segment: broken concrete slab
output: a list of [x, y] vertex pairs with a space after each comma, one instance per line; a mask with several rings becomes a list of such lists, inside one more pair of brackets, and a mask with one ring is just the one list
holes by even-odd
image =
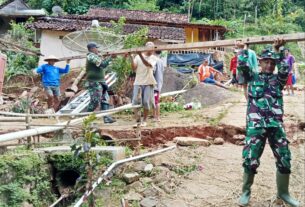
[[174, 140], [178, 145], [185, 146], [191, 146], [195, 145], [202, 146], [206, 146], [206, 147], [211, 145], [211, 144], [208, 140], [192, 137], [175, 137]]
[[[125, 158], [125, 149], [124, 147], [114, 146], [98, 146], [90, 148], [94, 151], [99, 152], [107, 152], [112, 154], [112, 157], [114, 161], [120, 160]], [[41, 153], [51, 153], [62, 152], [71, 151], [71, 147], [69, 146], [58, 146], [54, 147], [38, 148], [37, 147], [34, 151], [34, 152]]]

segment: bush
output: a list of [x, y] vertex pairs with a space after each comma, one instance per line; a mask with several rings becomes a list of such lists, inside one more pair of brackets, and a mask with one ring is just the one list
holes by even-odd
[[[38, 62], [38, 57], [36, 56], [31, 56], [20, 53], [13, 52], [9, 51], [10, 52], [6, 52], [7, 58], [7, 66], [5, 76], [6, 80], [8, 80], [15, 76], [19, 75], [23, 75], [27, 76], [32, 74], [31, 71], [33, 69], [37, 66]], [[25, 28], [25, 23], [16, 23], [12, 21], [10, 24], [11, 28], [6, 35], [6, 39], [11, 42], [13, 42], [22, 46], [26, 48], [32, 49], [36, 49], [34, 48], [32, 40], [34, 36], [34, 32], [30, 30]], [[27, 23], [33, 22], [31, 18]]]

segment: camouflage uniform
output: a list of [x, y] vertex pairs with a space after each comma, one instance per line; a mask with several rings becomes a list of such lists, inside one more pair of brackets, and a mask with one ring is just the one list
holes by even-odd
[[89, 81], [86, 83], [86, 87], [89, 93], [90, 97], [90, 102], [88, 106], [87, 111], [90, 112], [94, 111], [98, 106], [101, 106], [101, 110], [108, 110], [103, 108], [103, 104], [109, 104], [109, 96], [107, 91], [104, 91], [102, 85], [107, 83]]
[[286, 138], [286, 134], [283, 125], [283, 97], [282, 90], [286, 83], [288, 76], [288, 66], [284, 61], [284, 54], [273, 54], [269, 51], [265, 51], [266, 54], [273, 55], [272, 58], [276, 60], [276, 64], [278, 69], [278, 74], [258, 73], [254, 73], [249, 69], [248, 58], [248, 51], [245, 49], [239, 57], [238, 62], [239, 64], [238, 69], [242, 71], [245, 75], [245, 77], [249, 83], [248, 88], [248, 92], [246, 136], [244, 149], [243, 150], [243, 160], [244, 158], [243, 166], [246, 173], [255, 173], [260, 163], [259, 159], [262, 155], [267, 137], [276, 160], [276, 165], [279, 172], [287, 174], [290, 173], [290, 165], [291, 155], [288, 146], [289, 142]]
[[109, 64], [111, 60], [111, 58], [105, 59], [107, 60], [102, 60], [99, 56], [93, 53], [88, 53], [87, 58], [86, 71], [87, 69], [87, 81], [86, 86], [90, 96], [90, 103], [89, 103], [87, 111], [92, 112], [90, 111], [94, 111], [100, 104], [101, 110], [106, 110], [108, 109], [109, 101], [109, 97], [107, 92], [108, 91], [104, 89], [107, 88], [107, 85], [104, 78], [105, 74], [105, 69]]

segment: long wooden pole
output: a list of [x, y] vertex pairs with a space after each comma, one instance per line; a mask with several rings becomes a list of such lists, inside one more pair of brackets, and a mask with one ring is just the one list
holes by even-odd
[[[305, 41], [305, 33], [294, 33], [292, 34], [274, 35], [268, 36], [264, 36], [252, 37], [237, 39], [222, 40], [212, 41], [200, 42], [190, 43], [178, 44], [166, 45], [162, 45], [154, 46], [153, 48], [141, 47], [128, 49], [124, 49], [116, 51], [108, 52], [101, 54], [102, 56], [113, 55], [118, 55], [136, 53], [140, 52], [153, 51], [176, 51], [183, 50], [200, 49], [220, 47], [230, 47], [235, 46], [237, 41], [241, 41], [247, 44], [264, 44], [273, 43], [275, 39], [279, 38], [284, 40], [287, 42], [292, 42]], [[68, 59], [81, 59], [86, 57], [86, 55], [78, 55], [80, 56], [75, 56], [60, 58], [60, 62]]]

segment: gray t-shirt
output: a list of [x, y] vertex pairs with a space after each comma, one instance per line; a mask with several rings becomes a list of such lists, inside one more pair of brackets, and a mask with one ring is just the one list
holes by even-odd
[[164, 65], [162, 60], [158, 57], [158, 58], [155, 65], [154, 70], [154, 77], [157, 83], [154, 88], [154, 90], [158, 91], [160, 93], [162, 88], [163, 82]]

